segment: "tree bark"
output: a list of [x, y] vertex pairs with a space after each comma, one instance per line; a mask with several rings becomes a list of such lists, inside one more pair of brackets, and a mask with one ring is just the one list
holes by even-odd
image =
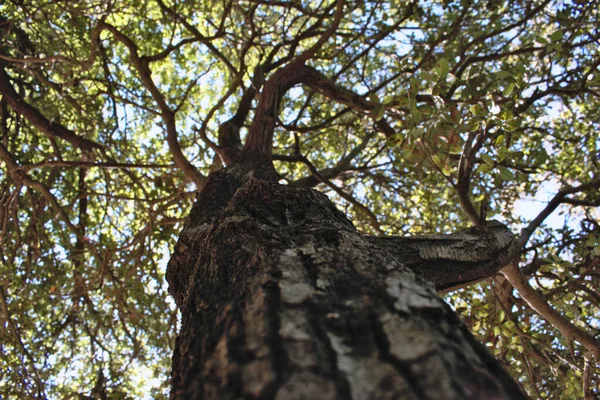
[[[240, 167], [233, 166], [212, 175], [200, 195], [183, 230], [167, 271], [170, 289], [181, 311], [182, 323], [173, 359], [171, 398], [179, 399], [525, 399], [518, 386], [480, 344], [472, 337], [447, 304], [437, 297], [434, 286], [408, 267], [428, 251], [419, 251], [419, 244], [394, 250], [383, 239], [366, 237], [357, 232], [350, 221], [323, 195], [311, 189], [292, 188], [253, 178], [268, 176], [273, 171], [256, 169], [251, 173]], [[494, 240], [499, 249], [507, 244], [490, 233], [476, 230], [469, 233], [476, 244], [478, 236], [488, 246]]]
[[367, 237], [368, 241], [401, 260], [404, 265], [434, 284], [437, 291], [445, 292], [469, 285], [492, 276], [511, 261], [517, 258], [519, 254], [519, 248], [518, 241], [507, 227], [496, 221], [489, 221], [484, 227], [477, 226], [449, 235], [429, 235], [409, 237]]

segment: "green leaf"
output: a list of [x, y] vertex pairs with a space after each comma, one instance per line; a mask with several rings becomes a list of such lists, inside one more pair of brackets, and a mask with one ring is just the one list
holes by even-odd
[[419, 124], [417, 123], [421, 122], [421, 113], [420, 111], [415, 109], [412, 114], [411, 117], [412, 117], [412, 121], [416, 124]]
[[503, 166], [499, 166], [498, 168], [500, 173], [500, 177], [505, 181], [513, 180], [514, 178], [515, 177], [513, 172], [507, 168]]
[[550, 38], [552, 42], [556, 42], [560, 40], [564, 37], [564, 32], [561, 30], [556, 30], [550, 37]]
[[413, 128], [410, 132], [411, 137], [418, 139], [422, 138], [424, 134], [424, 129], [422, 128]]
[[566, 294], [563, 299], [567, 302], [569, 302], [575, 299], [576, 295], [574, 293], [570, 292]]
[[468, 132], [472, 132], [478, 130], [481, 126], [481, 120], [473, 119], [466, 125], [461, 125], [461, 128]]
[[495, 161], [492, 158], [492, 157], [486, 154], [482, 154], [481, 157], [485, 164], [486, 164], [493, 167], [495, 165]]
[[510, 154], [511, 160], [516, 161], [522, 160], [524, 156], [524, 152], [522, 151], [513, 151], [515, 152], [510, 152]]
[[385, 111], [385, 106], [381, 105], [379, 106], [377, 106], [373, 111], [373, 119], [376, 121], [378, 121], [382, 119], [384, 115]]
[[516, 118], [506, 122], [504, 128], [508, 131], [513, 131], [521, 126], [521, 120]]
[[505, 86], [505, 87], [503, 91], [503, 95], [506, 96], [510, 96], [510, 95], [513, 91], [515, 86], [516, 85], [512, 82]]
[[474, 115], [478, 117], [483, 117], [487, 116], [488, 112], [486, 108], [485, 108], [480, 104], [475, 104], [470, 107], [470, 110], [473, 114]]
[[459, 155], [463, 153], [463, 149], [464, 141], [459, 140], [457, 143], [451, 145], [448, 149], [448, 151], [450, 154]]
[[505, 147], [503, 146], [498, 149], [498, 161], [501, 162], [505, 160], [507, 158], [508, 154], [508, 149]]
[[509, 72], [510, 71], [501, 70], [496, 73], [496, 76], [500, 79], [505, 79], [513, 76], [513, 73]]
[[485, 164], [481, 164], [477, 170], [479, 172], [482, 174], [486, 174], [491, 171], [494, 167], [495, 166], [491, 165], [484, 163]]
[[559, 52], [563, 49], [562, 48], [561, 44], [557, 43], [552, 43], [547, 46], [549, 50], [553, 50], [554, 51]]
[[379, 98], [376, 93], [370, 93], [368, 96], [369, 100], [375, 103], [381, 103], [380, 99]]
[[439, 77], [445, 77], [449, 70], [450, 69], [449, 64], [447, 60], [443, 58], [440, 58], [436, 63], [435, 71]]

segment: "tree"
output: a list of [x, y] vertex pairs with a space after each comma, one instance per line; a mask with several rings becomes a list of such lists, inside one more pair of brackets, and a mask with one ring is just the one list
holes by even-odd
[[[82, 398], [167, 397], [169, 390], [168, 374], [173, 356], [173, 397], [205, 393], [206, 398], [349, 398], [432, 398], [519, 398], [521, 389], [502, 369], [504, 365], [524, 390], [536, 397], [592, 398], [598, 393], [599, 247], [598, 101], [600, 97], [598, 9], [596, 2], [510, 1], [503, 2], [257, 1], [110, 1], [50, 2], [13, 0], [0, 5], [0, 157], [2, 164], [0, 319], [2, 370], [0, 392], [5, 397]], [[497, 362], [470, 335], [452, 310], [434, 294], [441, 291], [475, 337], [487, 345]], [[315, 190], [327, 193], [339, 208]]]

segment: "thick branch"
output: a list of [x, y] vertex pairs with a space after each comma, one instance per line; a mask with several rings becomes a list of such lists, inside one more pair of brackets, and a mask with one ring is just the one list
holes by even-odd
[[128, 48], [132, 65], [138, 73], [140, 79], [145, 88], [150, 92], [160, 111], [163, 122], [165, 124], [167, 135], [167, 142], [174, 161], [183, 172], [189, 178], [200, 188], [205, 184], [206, 178], [190, 162], [184, 154], [179, 143], [176, 125], [175, 112], [168, 105], [164, 96], [155, 84], [151, 76], [151, 71], [147, 64], [139, 54], [137, 46], [131, 39], [118, 30], [115, 26], [102, 22], [101, 26], [111, 32], [115, 38]]
[[560, 314], [553, 308], [547, 302], [529, 283], [518, 267], [517, 263], [511, 263], [501, 271], [505, 277], [518, 292], [521, 297], [527, 302], [529, 306], [533, 309], [559, 331], [569, 342], [574, 340], [580, 343], [592, 354], [598, 359], [600, 359], [600, 342], [590, 335], [577, 327]]
[[394, 256], [406, 266], [433, 283], [438, 291], [447, 291], [471, 284], [492, 276], [518, 255], [518, 247], [514, 236], [507, 227], [496, 221], [490, 221], [486, 226], [469, 228], [463, 231], [448, 235], [432, 235], [408, 237], [368, 237], [369, 241]]
[[49, 121], [39, 110], [26, 102], [19, 96], [13, 87], [10, 82], [10, 78], [1, 62], [0, 65], [0, 92], [6, 100], [8, 104], [15, 112], [24, 117], [35, 127], [45, 134], [50, 137], [57, 137], [67, 141], [76, 147], [85, 150], [91, 150], [95, 148], [102, 149], [100, 145], [90, 140], [83, 138], [61, 124], [53, 121]]
[[[342, 103], [359, 112], [368, 114], [375, 117], [374, 112], [381, 105], [368, 100], [354, 92], [337, 85], [324, 75], [315, 69], [300, 63], [294, 62], [275, 72], [271, 78], [265, 84], [254, 120], [251, 126], [244, 148], [244, 153], [256, 154], [266, 157], [270, 160], [272, 156], [271, 151], [273, 134], [282, 98], [288, 90], [297, 84], [304, 84], [332, 100]], [[393, 130], [383, 118], [376, 122], [377, 127], [388, 136], [393, 134]]]
[[240, 130], [244, 123], [251, 109], [252, 103], [256, 94], [255, 86], [260, 87], [263, 83], [264, 79], [261, 66], [258, 66], [254, 81], [249, 87], [245, 89], [241, 98], [236, 112], [233, 117], [219, 125], [218, 136], [218, 141], [219, 155], [227, 166], [232, 163], [238, 157], [242, 148], [242, 144], [240, 136]]
[[471, 179], [475, 164], [474, 165], [473, 159], [475, 155], [481, 148], [484, 142], [485, 136], [481, 134], [470, 133], [459, 162], [458, 171], [458, 178], [456, 186], [457, 193], [463, 210], [467, 216], [474, 225], [481, 225], [486, 222], [481, 220], [480, 216], [472, 202], [470, 192]]
[[265, 157], [266, 159], [271, 160], [271, 151], [273, 134], [281, 100], [284, 95], [290, 88], [306, 79], [308, 68], [301, 64], [293, 63], [276, 71], [267, 81], [261, 95], [259, 103], [256, 111], [256, 115], [251, 125], [243, 151], [244, 154], [254, 154]]

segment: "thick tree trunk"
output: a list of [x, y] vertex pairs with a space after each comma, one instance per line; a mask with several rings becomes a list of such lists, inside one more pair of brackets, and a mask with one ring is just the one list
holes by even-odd
[[[438, 298], [433, 285], [414, 273], [406, 264], [415, 264], [419, 254], [418, 246], [410, 244], [411, 251], [387, 251], [391, 243], [362, 236], [325, 196], [313, 190], [286, 187], [247, 177], [229, 168], [212, 176], [201, 194], [184, 229], [168, 268], [169, 288], [182, 312], [182, 324], [173, 360], [171, 398], [209, 399], [525, 399], [518, 387], [481, 344], [476, 342], [446, 304]], [[502, 247], [508, 245], [498, 238], [496, 245]], [[493, 240], [488, 232], [484, 244]]]

